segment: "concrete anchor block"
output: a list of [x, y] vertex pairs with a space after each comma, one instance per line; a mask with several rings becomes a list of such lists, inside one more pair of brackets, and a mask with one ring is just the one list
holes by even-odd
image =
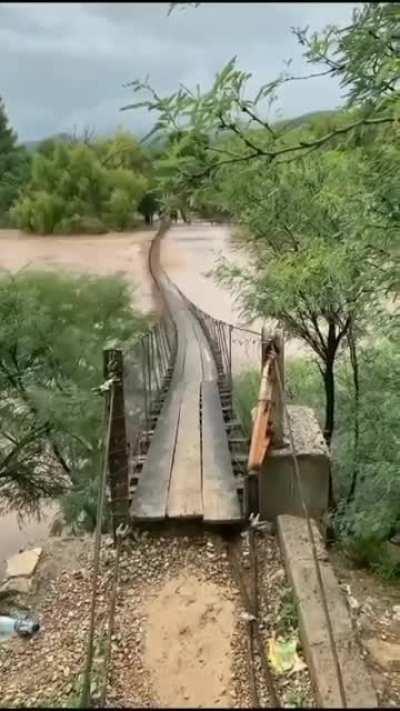
[[[312, 409], [308, 407], [290, 406], [288, 408], [294, 440], [296, 457], [299, 465], [301, 485], [305, 504], [310, 516], [320, 518], [328, 508], [329, 494], [330, 463], [329, 452]], [[259, 483], [259, 495], [260, 515], [261, 519], [271, 520], [280, 514], [304, 515], [290, 441], [287, 423], [284, 424], [284, 439], [287, 444], [279, 449], [272, 449], [268, 455], [258, 477]]]
[[[300, 638], [309, 669], [317, 704], [323, 708], [343, 708], [334, 654], [331, 643], [326, 615], [306, 520], [300, 517], [282, 515], [277, 518], [279, 540], [286, 571], [296, 599], [298, 612]], [[345, 694], [345, 703], [348, 708], [376, 708], [378, 705], [376, 693], [362, 657], [345, 598], [340, 588], [315, 522], [311, 521], [324, 590], [328, 608]]]

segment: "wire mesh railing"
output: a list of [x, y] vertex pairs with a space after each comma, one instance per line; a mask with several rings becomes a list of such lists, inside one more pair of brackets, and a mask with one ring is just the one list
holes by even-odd
[[190, 310], [200, 323], [205, 334], [217, 366], [219, 382], [221, 391], [230, 394], [235, 415], [239, 420], [244, 433], [250, 437], [251, 424], [248, 420], [246, 412], [247, 408], [242, 405], [247, 383], [242, 380], [246, 378], [251, 381], [252, 377], [258, 381], [262, 351], [262, 339], [261, 332], [234, 325], [216, 318], [205, 312], [178, 289], [181, 296]]
[[164, 314], [158, 323], [153, 326], [135, 345], [124, 353], [124, 378], [125, 410], [128, 442], [132, 453], [138, 448], [143, 433], [151, 431], [166, 385], [170, 376], [176, 352], [176, 332], [175, 325], [169, 314]]

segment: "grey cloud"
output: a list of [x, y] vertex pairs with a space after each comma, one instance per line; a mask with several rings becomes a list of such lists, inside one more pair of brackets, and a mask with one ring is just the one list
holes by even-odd
[[[220, 67], [236, 54], [241, 67], [253, 73], [253, 85], [275, 77], [289, 57], [293, 58], [293, 70], [301, 74], [306, 68], [295, 38], [290, 31], [291, 26], [310, 26], [318, 30], [329, 23], [349, 21], [354, 4], [324, 3], [205, 3], [196, 9], [176, 10], [167, 18], [168, 3], [47, 3], [1, 3], [0, 8], [0, 94], [4, 98], [10, 118], [22, 140], [31, 140], [74, 127], [93, 126], [99, 133], [111, 131], [120, 125], [141, 132], [148, 130], [151, 118], [146, 113], [120, 112], [120, 107], [130, 101], [132, 95], [121, 86], [127, 81], [149, 74], [152, 82], [161, 93], [173, 91], [179, 83], [208, 85]], [[332, 108], [341, 101], [338, 86], [330, 80], [320, 79], [284, 88], [280, 104], [283, 114], [293, 115], [310, 110]]]

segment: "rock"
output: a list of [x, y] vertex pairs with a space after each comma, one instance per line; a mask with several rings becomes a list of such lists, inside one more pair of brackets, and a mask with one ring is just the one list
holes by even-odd
[[16, 555], [7, 560], [7, 564], [6, 577], [8, 578], [21, 577], [19, 576], [27, 577], [31, 576], [34, 572], [39, 561], [42, 552], [42, 548], [35, 548]]
[[285, 579], [285, 572], [283, 568], [278, 568], [269, 579], [268, 582], [271, 583], [276, 583]]
[[349, 595], [348, 598], [349, 606], [350, 606], [352, 610], [357, 611], [360, 609], [360, 604], [358, 600], [354, 597], [351, 595]]
[[400, 670], [400, 644], [389, 642], [375, 638], [364, 642], [364, 644], [374, 662], [384, 669], [394, 671]]
[[32, 581], [30, 578], [22, 577], [18, 577], [7, 580], [0, 588], [0, 593], [7, 592], [11, 595], [23, 594], [27, 594], [31, 591], [32, 587]]

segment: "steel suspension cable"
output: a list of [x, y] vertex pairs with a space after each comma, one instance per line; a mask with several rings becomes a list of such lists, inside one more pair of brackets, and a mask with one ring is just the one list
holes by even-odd
[[318, 584], [327, 624], [329, 638], [334, 660], [336, 674], [343, 708], [347, 708], [346, 696], [344, 686], [343, 677], [340, 665], [336, 642], [334, 636], [333, 628], [331, 619], [318, 556], [315, 538], [305, 500], [301, 479], [300, 470], [295, 446], [293, 430], [288, 409], [286, 398], [276, 357], [272, 357], [276, 375], [276, 378], [279, 388], [287, 425], [290, 443], [292, 460], [302, 507], [306, 521], [308, 533], [311, 544], [313, 557], [316, 569]]
[[88, 638], [86, 662], [80, 704], [80, 708], [87, 708], [90, 694], [90, 681], [93, 658], [93, 649], [97, 587], [99, 570], [100, 558], [101, 534], [107, 475], [109, 460], [109, 454], [114, 405], [114, 383], [112, 380], [111, 385], [110, 402], [108, 414], [108, 422], [104, 453], [103, 466], [99, 484], [97, 507], [96, 531], [95, 533], [93, 563], [92, 584], [92, 596], [90, 612], [89, 634]]

